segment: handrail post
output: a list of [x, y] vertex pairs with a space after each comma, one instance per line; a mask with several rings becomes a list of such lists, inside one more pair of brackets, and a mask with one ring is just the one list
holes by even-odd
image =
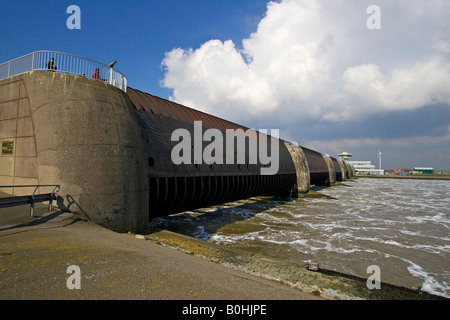
[[108, 68], [110, 69], [109, 76], [109, 84], [112, 85], [113, 85], [113, 69], [112, 67]]
[[39, 187], [39, 185], [37, 185], [31, 196], [30, 205], [30, 216], [33, 217], [34, 213], [34, 196], [36, 191]]
[[48, 211], [51, 211], [52, 209], [52, 204], [54, 195], [52, 190], [49, 201]]
[[34, 215], [34, 196], [32, 196], [34, 195], [30, 196], [30, 216], [33, 217]]
[[31, 69], [34, 70], [35, 70], [35, 63], [34, 65], [35, 59], [35, 52], [33, 52], [32, 55], [32, 64]]
[[52, 191], [51, 193], [51, 197], [49, 201], [49, 204], [48, 211], [51, 211], [52, 209], [52, 203], [54, 198], [56, 199], [55, 195], [55, 191], [57, 188], [59, 192], [60, 189], [58, 185], [55, 185], [55, 186]]

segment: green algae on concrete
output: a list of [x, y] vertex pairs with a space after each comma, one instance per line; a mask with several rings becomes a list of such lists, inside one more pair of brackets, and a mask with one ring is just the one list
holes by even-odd
[[427, 293], [385, 283], [381, 283], [381, 289], [368, 289], [366, 279], [320, 268], [316, 271], [309, 270], [307, 264], [301, 265], [290, 262], [284, 262], [269, 257], [240, 250], [227, 248], [216, 244], [165, 230], [155, 230], [145, 235], [146, 240], [181, 250], [190, 254], [196, 255], [264, 278], [280, 282], [286, 285], [312, 295], [319, 296], [326, 299], [341, 300], [424, 300], [445, 299]]

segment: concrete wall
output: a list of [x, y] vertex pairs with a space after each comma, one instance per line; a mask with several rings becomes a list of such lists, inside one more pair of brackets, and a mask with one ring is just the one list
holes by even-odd
[[352, 167], [348, 162], [344, 162], [345, 165], [347, 170], [348, 179], [351, 179], [353, 176], [353, 171]]
[[[141, 231], [148, 225], [148, 192], [147, 177], [143, 175], [144, 161], [142, 141], [134, 109], [126, 94], [117, 88], [79, 76], [74, 76], [44, 71], [34, 71], [0, 81], [0, 143], [14, 142], [13, 154], [0, 154], [0, 185], [36, 184], [58, 184], [62, 187], [59, 193], [58, 205], [62, 208], [84, 215], [98, 224], [120, 231]], [[29, 194], [29, 190], [2, 190], [14, 194], [21, 192]]]
[[[22, 78], [15, 77], [15, 78], [0, 81], [0, 186], [38, 184], [38, 176], [37, 159], [34, 129], [30, 108], [30, 104], [26, 89]], [[35, 188], [10, 188], [6, 189], [2, 188], [0, 191], [17, 195], [23, 195], [32, 193]]]
[[329, 174], [329, 178], [327, 183], [326, 184], [327, 186], [331, 186], [335, 185], [336, 179], [336, 172], [331, 157], [326, 155], [323, 155], [323, 157], [327, 165]]
[[347, 167], [346, 166], [343, 161], [339, 159], [340, 160], [337, 160], [339, 165], [341, 169], [342, 177], [342, 181], [344, 181], [348, 179]]
[[[199, 165], [192, 163], [190, 167], [173, 167], [169, 156], [174, 142], [170, 141], [170, 135], [173, 130], [180, 127], [192, 130], [192, 120], [202, 120], [206, 127], [236, 128], [240, 126], [212, 116], [130, 89], [131, 95], [107, 84], [82, 77], [46, 71], [34, 71], [0, 81], [0, 185], [57, 184], [61, 186], [57, 203], [60, 208], [82, 215], [103, 226], [119, 231], [129, 231], [138, 232], [146, 228], [150, 217], [171, 213], [168, 203], [175, 203], [174, 210], [183, 210], [187, 208], [177, 204], [195, 202], [195, 207], [258, 195], [287, 191], [290, 196], [294, 187], [300, 197], [307, 195], [311, 185], [333, 185], [336, 180], [336, 169], [331, 158], [308, 148], [279, 145], [280, 167], [277, 175], [263, 176], [259, 174], [260, 165]], [[16, 195], [32, 193], [34, 189], [7, 188], [0, 191]], [[343, 178], [352, 176], [352, 168], [346, 163], [339, 163]], [[42, 193], [52, 189], [41, 189]]]
[[309, 191], [310, 187], [310, 179], [308, 163], [305, 155], [301, 147], [297, 146], [286, 146], [290, 153], [295, 166], [297, 178], [297, 183], [298, 197], [305, 197]]

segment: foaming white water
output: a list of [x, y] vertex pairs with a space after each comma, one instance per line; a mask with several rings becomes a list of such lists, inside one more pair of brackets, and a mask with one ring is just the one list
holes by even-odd
[[[423, 279], [423, 284], [422, 282], [421, 290], [432, 294], [441, 296], [448, 297], [448, 289], [450, 285], [447, 281], [439, 281], [435, 279], [435, 274], [431, 274], [427, 272], [420, 266], [411, 261], [407, 261], [411, 264], [407, 268], [408, 270], [413, 276], [418, 277]], [[447, 276], [449, 275], [447, 272]]]
[[412, 288], [418, 288], [430, 293], [450, 298], [450, 286], [448, 282], [450, 272], [450, 181], [427, 180], [363, 179], [358, 179], [317, 191], [328, 198], [307, 198], [288, 201], [282, 201], [271, 198], [254, 198], [171, 217], [162, 218], [158, 222], [172, 230], [224, 245], [266, 254], [281, 259], [298, 262], [315, 261], [325, 268], [356, 275], [362, 277], [367, 277], [366, 270], [369, 265], [379, 265], [383, 281]]

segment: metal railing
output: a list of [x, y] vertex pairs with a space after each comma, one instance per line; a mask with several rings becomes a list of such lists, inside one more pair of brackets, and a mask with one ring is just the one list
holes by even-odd
[[[20, 196], [16, 196], [0, 198], [0, 208], [10, 207], [15, 206], [30, 204], [30, 216], [33, 217], [34, 213], [34, 204], [40, 202], [49, 201], [48, 211], [52, 211], [52, 206], [53, 200], [57, 199], [55, 195], [60, 189], [60, 185], [16, 185], [12, 186], [0, 186], [0, 188], [29, 188], [36, 187], [31, 195]], [[41, 187], [53, 187], [53, 190], [49, 193], [42, 194], [36, 195], [36, 191]]]
[[127, 84], [127, 79], [123, 74], [112, 67], [89, 59], [70, 54], [52, 51], [36, 51], [4, 63], [0, 64], [0, 80], [34, 70], [42, 70], [84, 76], [91, 79], [105, 82], [117, 87], [126, 92]]

